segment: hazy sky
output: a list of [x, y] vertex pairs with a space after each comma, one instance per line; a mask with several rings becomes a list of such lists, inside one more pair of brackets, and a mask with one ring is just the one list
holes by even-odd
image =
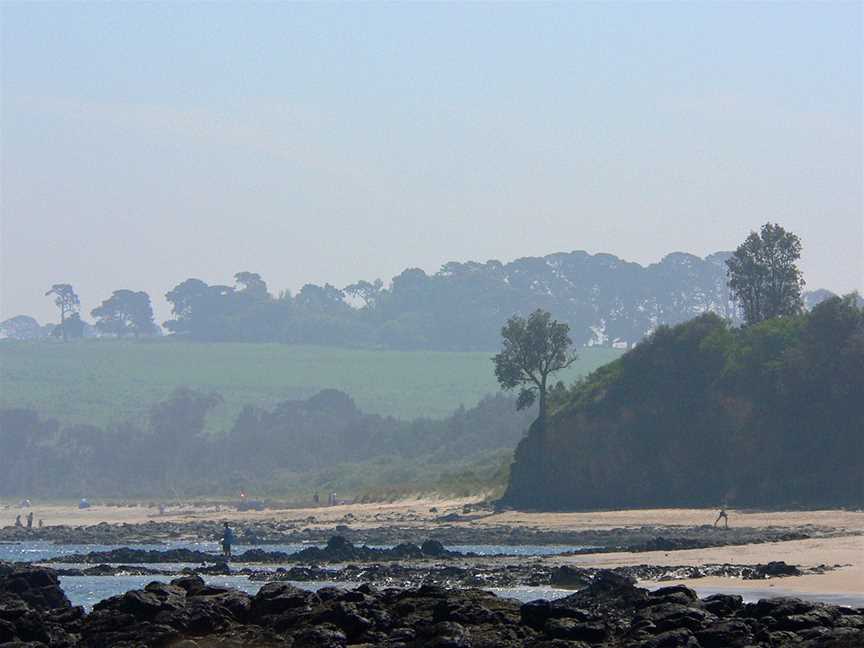
[[237, 270], [258, 271], [275, 291], [325, 281], [341, 286], [360, 278], [388, 280], [409, 265], [433, 272], [445, 261], [504, 259], [584, 248], [648, 264], [677, 249], [701, 255], [732, 247], [766, 220], [779, 222], [803, 237], [808, 288], [864, 289], [864, 202], [862, 176], [862, 3], [457, 4], [37, 3], [2, 1], [2, 112], [0, 124], [2, 224], [0, 318], [25, 313], [56, 321], [55, 307], [43, 294], [53, 282], [73, 283], [85, 314], [117, 288], [149, 291], [162, 321], [168, 314], [162, 295], [188, 276], [226, 284]]

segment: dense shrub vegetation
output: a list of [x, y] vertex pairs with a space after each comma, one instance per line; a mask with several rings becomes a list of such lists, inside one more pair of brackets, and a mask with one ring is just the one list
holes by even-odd
[[170, 398], [153, 406], [145, 420], [100, 427], [89, 425], [63, 426], [28, 409], [0, 409], [0, 495], [42, 497], [222, 495], [245, 491], [254, 495], [301, 494], [308, 499], [313, 489], [335, 489], [352, 494], [400, 490], [481, 488], [493, 481], [504, 483], [511, 450], [525, 430], [533, 414], [516, 412], [514, 400], [500, 395], [483, 399], [472, 409], [458, 408], [448, 419], [406, 421], [362, 413], [345, 393], [327, 389], [308, 399], [283, 402], [271, 409], [245, 407], [227, 435], [206, 434], [205, 417], [221, 401], [221, 396], [180, 388]]
[[574, 509], [635, 506], [718, 505], [724, 501], [739, 505], [864, 505], [864, 311], [851, 297], [827, 299], [807, 314], [777, 318], [739, 329], [711, 313], [674, 327], [663, 326], [641, 344], [557, 398], [545, 429], [536, 423], [516, 450], [509, 488], [501, 503], [518, 507]]

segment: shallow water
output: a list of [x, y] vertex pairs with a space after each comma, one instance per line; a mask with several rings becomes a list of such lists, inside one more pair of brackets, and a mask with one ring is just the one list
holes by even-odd
[[[152, 581], [168, 582], [175, 577], [167, 576], [64, 576], [60, 578], [62, 587], [73, 605], [82, 605], [89, 611], [95, 603], [106, 598], [120, 594], [133, 589], [140, 589]], [[517, 599], [524, 602], [541, 598], [552, 600], [572, 593], [572, 591], [545, 587], [523, 587], [521, 588], [495, 588], [489, 589], [499, 596]], [[230, 587], [244, 591], [254, 595], [265, 583], [252, 581], [242, 576], [205, 576], [204, 580], [211, 585]], [[314, 591], [327, 586], [333, 586], [349, 589], [356, 588], [360, 584], [334, 581], [307, 581], [301, 582], [287, 581], [298, 588]]]
[[[141, 589], [148, 583], [155, 581], [167, 582], [174, 578], [169, 576], [65, 576], [60, 578], [62, 586], [73, 605], [82, 605], [89, 611], [96, 602], [133, 589]], [[755, 589], [728, 587], [701, 588], [693, 587], [701, 598], [716, 593], [741, 594], [746, 602], [754, 602], [760, 599], [782, 596], [792, 596], [808, 600], [819, 601], [843, 606], [864, 607], [864, 594], [816, 594], [802, 593], [775, 588]], [[524, 602], [540, 599], [554, 600], [572, 594], [573, 590], [545, 587], [524, 586], [515, 588], [487, 588], [498, 596], [517, 599]], [[241, 576], [205, 576], [204, 579], [208, 584], [235, 588], [254, 595], [265, 583], [248, 580]], [[351, 590], [360, 584], [334, 581], [287, 581], [298, 588], [314, 591], [326, 586], [335, 586]]]
[[[16, 562], [38, 562], [73, 554], [108, 551], [119, 548], [126, 547], [135, 549], [163, 551], [182, 548], [211, 553], [216, 557], [222, 554], [220, 544], [212, 541], [190, 542], [169, 542], [158, 545], [128, 544], [120, 545], [59, 545], [40, 541], [27, 543], [0, 544], [0, 560]], [[478, 544], [474, 545], [447, 545], [447, 549], [461, 553], [473, 553], [486, 556], [506, 555], [521, 556], [538, 556], [553, 555], [584, 550], [589, 547], [569, 545], [511, 545]], [[297, 544], [249, 545], [238, 544], [234, 546], [234, 553], [239, 554], [250, 549], [259, 549], [271, 552], [295, 553], [311, 546], [324, 547], [324, 544]], [[374, 548], [389, 549], [394, 545], [368, 545]]]
[[[221, 555], [221, 548], [218, 542], [168, 542], [160, 545], [144, 544], [98, 545], [79, 545], [75, 544], [59, 545], [40, 541], [29, 543], [0, 544], [0, 560], [16, 562], [38, 562], [73, 554], [84, 554], [92, 552], [102, 552], [125, 547], [134, 549], [163, 551], [181, 548], [211, 553], [216, 557]], [[313, 546], [323, 547], [325, 545], [301, 544], [264, 545], [234, 545], [234, 553], [241, 553], [249, 549], [263, 549], [267, 551], [280, 551], [286, 553], [294, 553], [308, 547]]]
[[[159, 549], [188, 548], [220, 555], [219, 545], [215, 542], [171, 542], [155, 547], [151, 545], [56, 545], [44, 542], [13, 544], [0, 544], [0, 560], [19, 562], [37, 562], [73, 554], [94, 551], [106, 551], [124, 546], [143, 549]], [[61, 583], [72, 603], [90, 608], [99, 600], [142, 587], [152, 581], [170, 581], [173, 576], [63, 576]], [[789, 596], [847, 606], [864, 607], [864, 594], [804, 593], [787, 590], [781, 587], [767, 587], [759, 589], [740, 588], [736, 586], [705, 588], [694, 583], [691, 587], [702, 597], [715, 593], [741, 594], [746, 602], [778, 596]], [[558, 554], [579, 549], [581, 547], [558, 545], [526, 545], [518, 546], [496, 545], [454, 545], [446, 548], [454, 551], [484, 555], [501, 555], [534, 556]], [[548, 587], [491, 588], [497, 595], [526, 601], [542, 598], [550, 600], [566, 596], [573, 591]], [[254, 594], [264, 583], [251, 581], [243, 576], [204, 576], [205, 581], [214, 585], [233, 587]], [[238, 545], [235, 549], [238, 553], [251, 548], [263, 548], [269, 551], [295, 552], [312, 545], [287, 544], [259, 546]], [[325, 586], [356, 587], [359, 583], [342, 583], [334, 581], [311, 581], [307, 582], [292, 582], [295, 586], [313, 591]], [[178, 571], [191, 565], [187, 563], [160, 563], [140, 565], [154, 569]], [[53, 567], [62, 568], [86, 567], [89, 565], [54, 563]], [[280, 565], [266, 565], [265, 569], [275, 569]], [[335, 568], [339, 565], [328, 565]]]

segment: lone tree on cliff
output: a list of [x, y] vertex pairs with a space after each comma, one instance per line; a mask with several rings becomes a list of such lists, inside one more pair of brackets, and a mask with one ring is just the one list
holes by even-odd
[[766, 223], [761, 229], [760, 233], [752, 232], [726, 262], [729, 286], [744, 310], [745, 321], [751, 325], [771, 318], [800, 313], [803, 307], [801, 295], [804, 282], [796, 263], [801, 253], [801, 243], [799, 237], [777, 224]]
[[79, 303], [79, 298], [70, 284], [54, 284], [49, 291], [45, 292], [45, 296], [54, 296], [54, 301], [60, 312], [61, 321], [59, 327], [64, 341], [68, 340], [70, 331], [67, 325], [67, 320], [77, 314]]
[[512, 316], [502, 329], [503, 350], [493, 357], [496, 377], [503, 389], [508, 390], [521, 386], [517, 401], [517, 409], [529, 408], [539, 396], [539, 408], [538, 419], [543, 425], [546, 417], [547, 386], [549, 375], [570, 366], [578, 357], [571, 349], [572, 345], [568, 325], [551, 319], [551, 313], [538, 309], [526, 319], [519, 316]]

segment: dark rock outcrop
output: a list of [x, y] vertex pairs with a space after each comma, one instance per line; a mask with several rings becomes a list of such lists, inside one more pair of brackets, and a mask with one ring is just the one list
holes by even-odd
[[[314, 563], [325, 562], [409, 560], [413, 559], [463, 557], [474, 555], [448, 551], [438, 541], [425, 541], [422, 546], [409, 543], [404, 543], [385, 549], [354, 545], [341, 536], [332, 536], [323, 548], [311, 546], [294, 553], [250, 549], [231, 558], [230, 563], [255, 563], [268, 564], [294, 562]], [[185, 563], [222, 565], [209, 573], [227, 573], [224, 567], [227, 561], [221, 555], [188, 549], [148, 550], [124, 547], [107, 551], [62, 556], [51, 560], [54, 562], [92, 564], [164, 563]]]
[[344, 646], [353, 645], [397, 647], [576, 647], [597, 646], [629, 648], [770, 646], [849, 647], [864, 645], [864, 611], [783, 598], [743, 605], [739, 597], [715, 596], [700, 600], [692, 590], [677, 585], [650, 592], [635, 586], [632, 578], [611, 572], [597, 572], [588, 586], [570, 596], [552, 602], [541, 600], [524, 604], [477, 589], [447, 589], [429, 584], [413, 589], [378, 589], [366, 584], [349, 591], [329, 586], [312, 593], [283, 582], [268, 583], [254, 596], [227, 588], [208, 586], [199, 576], [185, 576], [168, 583], [155, 583], [100, 602], [89, 615], [69, 605], [52, 570], [0, 566], [0, 645], [98, 648], [143, 646], [183, 648], [208, 647]]

